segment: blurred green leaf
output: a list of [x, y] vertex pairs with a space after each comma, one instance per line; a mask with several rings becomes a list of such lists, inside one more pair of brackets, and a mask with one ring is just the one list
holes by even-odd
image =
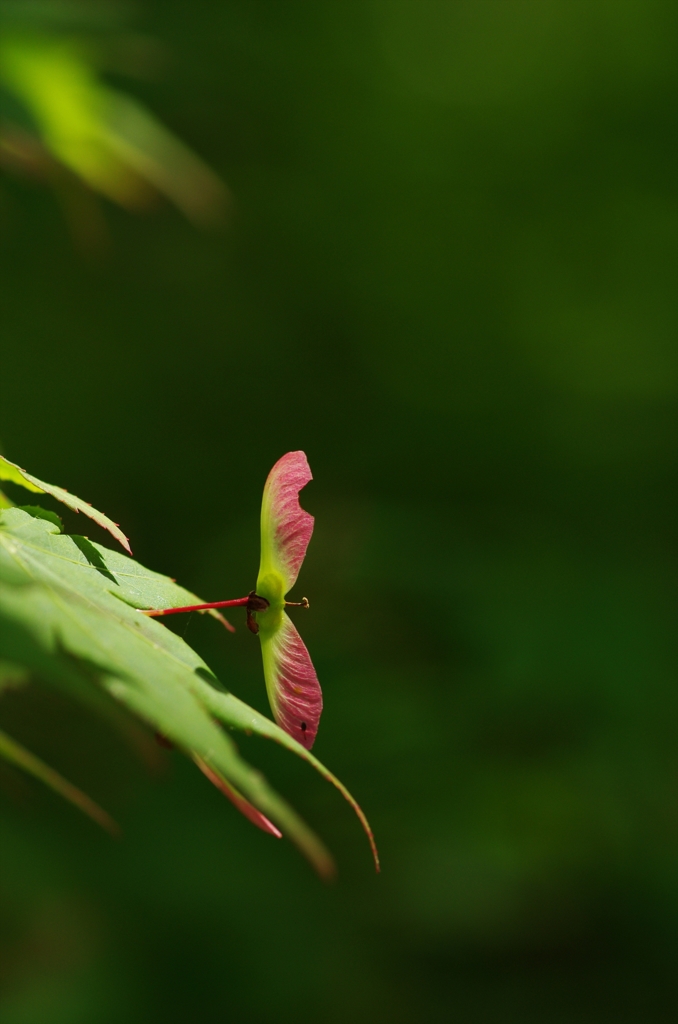
[[134, 211], [152, 204], [157, 192], [166, 196], [191, 220], [204, 226], [219, 219], [227, 198], [227, 189], [215, 173], [144, 108], [122, 92], [110, 88], [101, 78], [93, 51], [76, 35], [37, 30], [28, 21], [24, 27], [0, 34], [0, 85], [6, 97], [3, 105], [9, 116], [0, 134], [0, 146], [13, 166], [54, 178], [50, 160], [69, 170], [91, 189]]
[[114, 836], [120, 832], [117, 824], [105, 811], [83, 792], [5, 733], [0, 730], [0, 757], [38, 779], [77, 807]]

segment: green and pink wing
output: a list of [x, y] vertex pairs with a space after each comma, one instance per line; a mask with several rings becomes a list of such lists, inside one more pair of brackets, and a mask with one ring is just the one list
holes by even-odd
[[312, 478], [306, 455], [299, 451], [287, 453], [277, 462], [269, 474], [264, 490], [261, 520], [261, 560], [256, 592], [269, 601], [270, 608], [257, 616], [268, 696], [276, 722], [308, 750], [313, 745], [322, 709], [322, 693], [310, 656], [295, 627], [284, 611], [284, 597], [295, 583], [313, 531], [314, 519], [299, 504], [299, 492]]
[[276, 722], [309, 751], [314, 743], [323, 706], [321, 688], [307, 649], [294, 625], [283, 611], [280, 627], [269, 636], [261, 635], [264, 672], [269, 699]]
[[[300, 506], [298, 494], [312, 478], [306, 455], [300, 451], [287, 453], [277, 462], [268, 476], [264, 490], [261, 519], [261, 560], [259, 578], [271, 575], [278, 578], [282, 587], [282, 598], [295, 583], [313, 531], [314, 518]], [[258, 582], [257, 593], [261, 593]]]

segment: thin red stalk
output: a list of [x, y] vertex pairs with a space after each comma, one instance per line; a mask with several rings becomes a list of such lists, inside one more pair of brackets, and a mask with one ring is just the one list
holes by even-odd
[[246, 606], [249, 600], [249, 596], [243, 598], [217, 602], [171, 608], [160, 610], [153, 609], [149, 610], [138, 609], [148, 616], [155, 617], [178, 613], [189, 612], [229, 607]]

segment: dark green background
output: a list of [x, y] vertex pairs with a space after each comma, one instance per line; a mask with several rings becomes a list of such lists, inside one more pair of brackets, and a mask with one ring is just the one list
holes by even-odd
[[[169, 1024], [175, 1022], [564, 1022], [673, 1021], [678, 1007], [678, 693], [675, 668], [677, 326], [676, 5], [658, 0], [235, 0], [216, 3], [157, 0], [142, 6], [139, 26], [169, 46], [172, 59], [159, 81], [125, 84], [222, 174], [234, 196], [226, 230], [200, 234], [169, 209], [144, 218], [107, 208], [112, 251], [98, 260], [77, 252], [53, 195], [4, 177], [0, 199], [0, 436], [6, 456], [93, 502], [122, 523], [140, 560], [210, 599], [240, 596], [256, 580], [260, 491], [272, 462], [290, 448], [306, 450], [316, 479], [303, 496], [318, 525], [298, 587], [313, 605], [301, 624], [325, 691], [325, 711], [315, 751], [354, 791], [376, 828], [384, 874], [375, 878], [364, 838], [344, 801], [301, 763], [253, 738], [240, 746], [325, 837], [340, 861], [339, 883], [324, 888], [291, 847], [255, 831], [177, 754], [149, 775], [99, 725], [36, 694], [4, 699], [0, 720], [100, 800], [125, 827], [117, 845], [56, 798], [8, 774], [0, 798], [0, 1024]], [[235, 694], [266, 708], [258, 645], [242, 626], [234, 638], [195, 615], [178, 626]]]

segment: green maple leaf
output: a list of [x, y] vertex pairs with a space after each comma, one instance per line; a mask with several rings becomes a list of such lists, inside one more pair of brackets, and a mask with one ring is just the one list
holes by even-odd
[[[88, 704], [93, 710], [119, 721], [125, 710], [145, 721], [193, 759], [248, 817], [269, 831], [280, 831], [294, 841], [322, 876], [332, 875], [334, 862], [322, 843], [294, 811], [238, 753], [232, 741], [216, 721], [273, 739], [304, 758], [338, 787], [365, 820], [349, 793], [309, 752], [276, 725], [221, 688], [206, 664], [181, 638], [138, 610], [196, 603], [199, 599], [166, 577], [151, 571], [124, 555], [80, 537], [62, 534], [55, 519], [39, 517], [17, 507], [0, 511], [0, 662], [6, 680], [29, 674]], [[106, 825], [111, 820], [91, 801], [13, 740], [0, 734], [0, 754], [47, 783]]]
[[140, 717], [233, 788], [294, 841], [322, 874], [331, 874], [331, 858], [321, 843], [295, 813], [238, 754], [232, 741], [217, 724], [199, 696], [211, 675], [206, 665], [181, 638], [136, 610], [197, 600], [194, 596], [162, 575], [147, 570], [132, 560], [81, 538], [63, 535], [54, 523], [15, 508], [0, 512], [0, 650], [4, 658], [77, 697], [105, 708], [108, 702], [117, 702]]

